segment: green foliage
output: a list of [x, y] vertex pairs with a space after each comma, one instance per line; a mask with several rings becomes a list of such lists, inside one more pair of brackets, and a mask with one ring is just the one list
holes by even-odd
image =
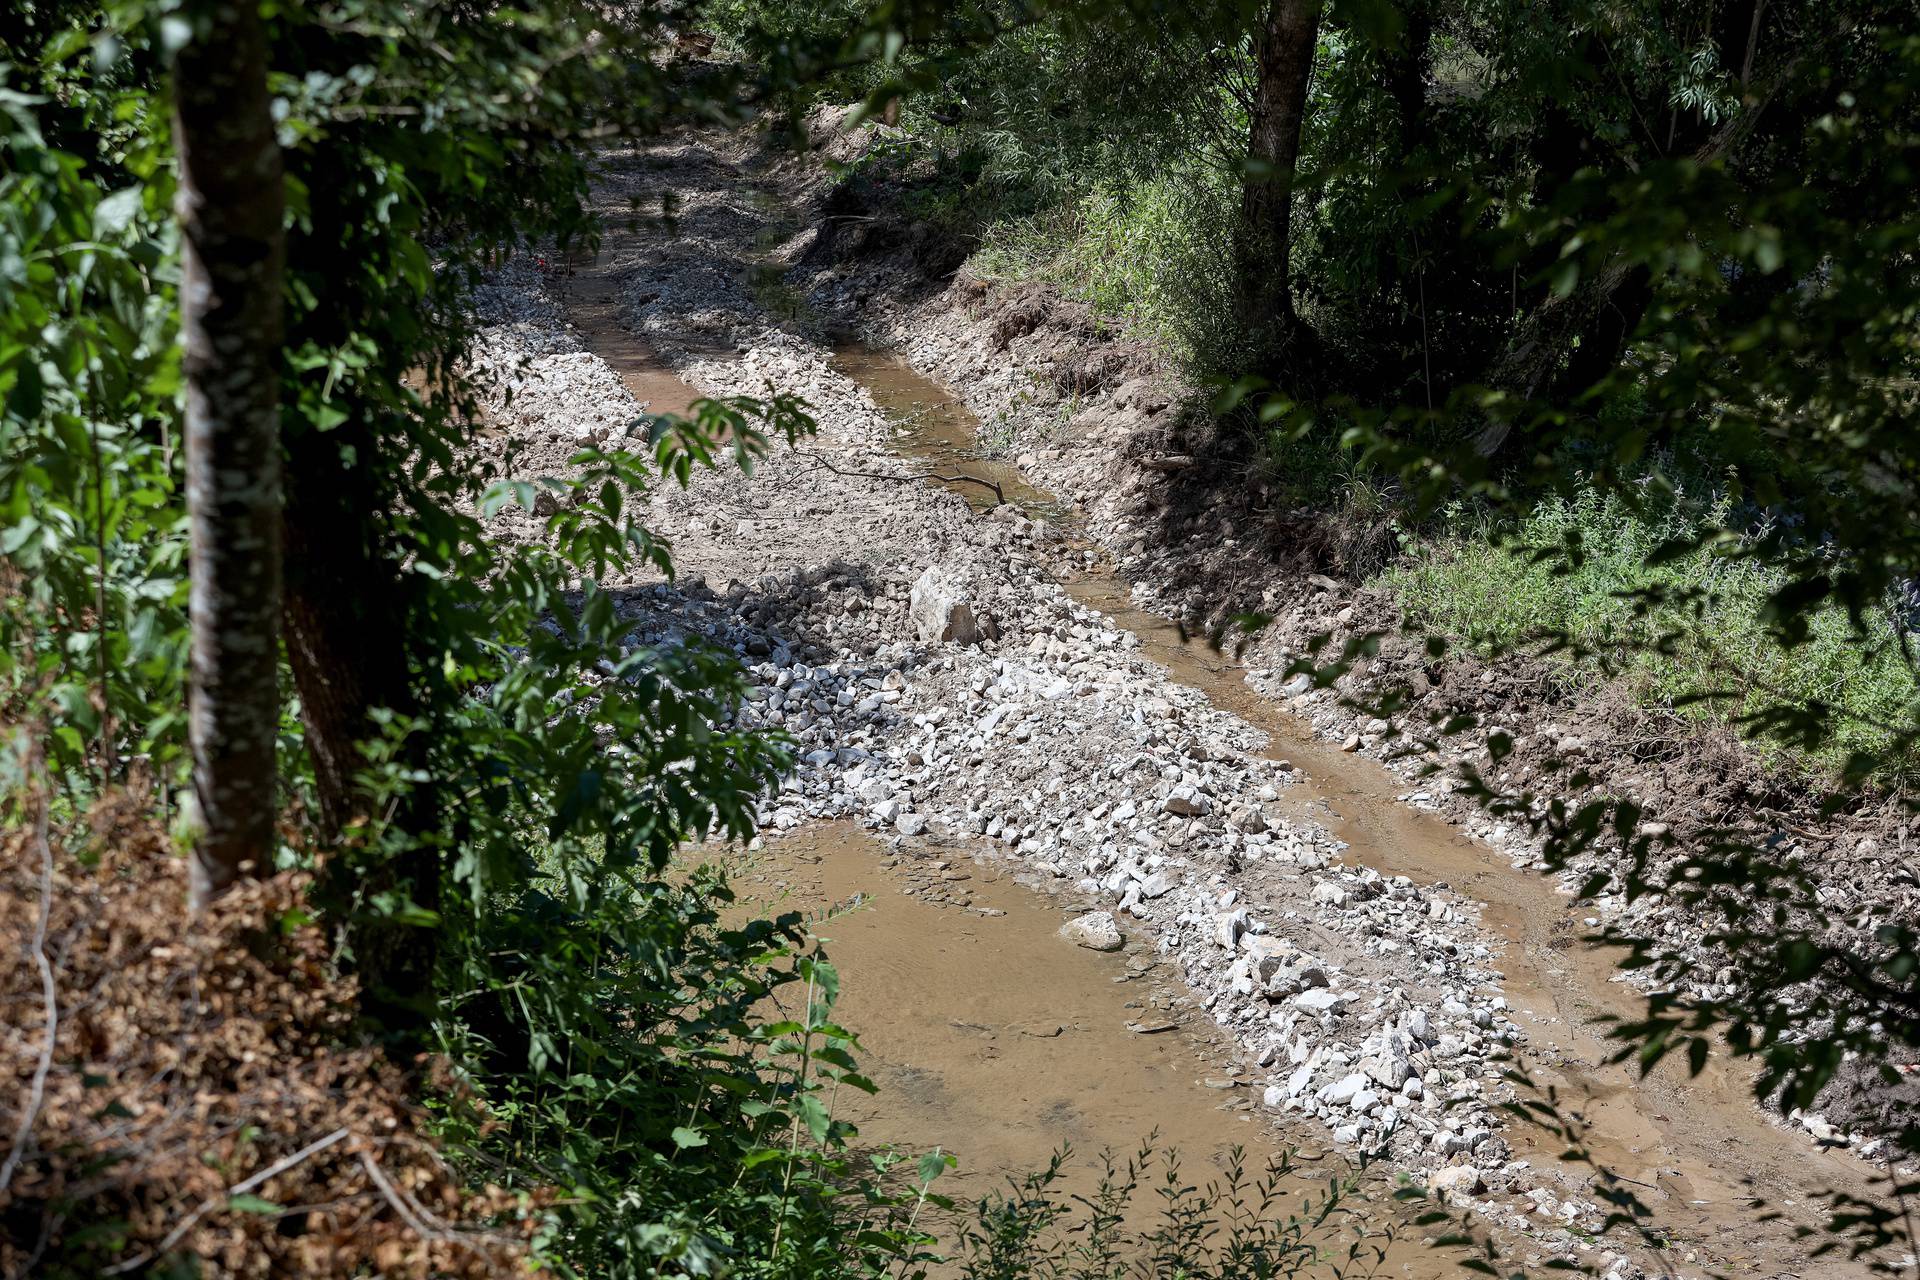
[[1240, 1148], [1229, 1151], [1217, 1178], [1202, 1186], [1187, 1180], [1177, 1152], [1161, 1150], [1151, 1135], [1123, 1165], [1103, 1151], [1101, 1177], [1092, 1193], [1068, 1195], [1059, 1185], [1068, 1151], [1057, 1152], [1048, 1167], [1010, 1180], [1007, 1191], [982, 1199], [959, 1233], [959, 1273], [969, 1280], [1067, 1280], [1079, 1277], [1191, 1277], [1195, 1280], [1284, 1277], [1300, 1274], [1371, 1274], [1384, 1260], [1395, 1233], [1372, 1225], [1354, 1212], [1364, 1201], [1365, 1166], [1330, 1177], [1318, 1188], [1291, 1185], [1305, 1178], [1288, 1153], [1263, 1170], [1250, 1168]]
[[1863, 636], [1837, 605], [1813, 611], [1805, 643], [1785, 648], [1764, 623], [1765, 605], [1786, 579], [1786, 571], [1709, 546], [1670, 559], [1655, 555], [1662, 547], [1729, 525], [1728, 501], [1673, 500], [1652, 512], [1586, 487], [1570, 498], [1549, 497], [1508, 528], [1456, 509], [1437, 534], [1379, 580], [1412, 622], [1465, 641], [1490, 656], [1540, 645], [1574, 660], [1568, 679], [1587, 683], [1629, 672], [1640, 695], [1653, 702], [1682, 702], [1692, 715], [1738, 721], [1751, 709], [1777, 704], [1827, 709], [1833, 736], [1818, 744], [1813, 759], [1834, 769], [1859, 752], [1886, 759], [1890, 770], [1902, 775], [1911, 762], [1894, 754], [1897, 729], [1914, 718], [1919, 694], [1890, 609], [1869, 615]]
[[[438, 936], [433, 1032], [466, 1082], [445, 1104], [446, 1138], [479, 1177], [575, 1189], [552, 1213], [542, 1248], [556, 1265], [607, 1274], [656, 1274], [664, 1260], [716, 1265], [835, 1248], [829, 1207], [847, 1170], [820, 1093], [853, 1074], [850, 1035], [825, 1021], [831, 995], [810, 1003], [797, 1033], [764, 1023], [760, 1002], [798, 976], [822, 991], [832, 973], [790, 922], [719, 930], [725, 886], [707, 874], [674, 884], [662, 872], [683, 840], [750, 836], [757, 803], [788, 763], [780, 741], [732, 726], [745, 686], [731, 656], [697, 646], [638, 647], [603, 579], [672, 563], [634, 514], [655, 476], [677, 484], [731, 452], [739, 466], [812, 425], [792, 400], [706, 402], [691, 423], [653, 422], [651, 451], [586, 450], [544, 486], [567, 493], [536, 549], [495, 545], [484, 514], [535, 497], [530, 482], [496, 483], [462, 448], [476, 395], [462, 371], [473, 325], [468, 291], [503, 254], [591, 235], [581, 135], [611, 100], [642, 128], [672, 99], [664, 72], [619, 40], [565, 5], [500, 17], [367, 1], [280, 13], [272, 30], [273, 85], [283, 99], [290, 214], [284, 432], [304, 484], [332, 484], [343, 505], [337, 538], [365, 547], [365, 572], [395, 574], [405, 615], [377, 620], [404, 649], [416, 710], [373, 709], [385, 736], [365, 746], [367, 813], [332, 854], [333, 927], [366, 917]], [[11, 720], [54, 761], [72, 803], [125, 778], [136, 753], [164, 789], [178, 782], [184, 615], [180, 464], [167, 435], [180, 411], [166, 110], [152, 71], [169, 32], [161, 15], [128, 3], [106, 35], [53, 38], [42, 74], [58, 97], [7, 90], [0, 218], [7, 523], [4, 673]], [[290, 791], [303, 789], [304, 730], [291, 719], [283, 736]], [[427, 851], [438, 893], [383, 874]], [[424, 828], [409, 797], [426, 790], [445, 798]], [[47, 141], [48, 124], [85, 153], [62, 152]]]
[[839, 978], [796, 916], [725, 927], [719, 913], [733, 900], [721, 878], [705, 868], [670, 883], [613, 859], [561, 859], [489, 904], [476, 939], [488, 956], [474, 971], [483, 984], [444, 1025], [455, 1060], [479, 1065], [484, 1110], [450, 1098], [443, 1119], [448, 1135], [515, 1185], [563, 1190], [541, 1240], [550, 1259], [570, 1272], [616, 1277], [672, 1274], [864, 1274], [911, 1261], [930, 1241], [908, 1225], [919, 1191], [940, 1170], [922, 1171], [920, 1189], [893, 1172], [898, 1159], [858, 1160], [848, 1151], [853, 1130], [830, 1114], [837, 1089], [873, 1089], [856, 1071], [857, 1038], [831, 1019]]
[[[173, 439], [181, 386], [173, 320], [173, 235], [164, 200], [143, 185], [160, 161], [151, 148], [137, 146], [97, 161], [58, 149], [41, 126], [48, 97], [23, 91], [20, 69], [0, 66], [0, 336], [0, 500], [5, 533], [0, 545], [0, 694], [9, 726], [38, 740], [48, 768], [79, 798], [91, 794], [134, 759], [165, 774], [179, 757], [183, 741], [185, 538]], [[117, 121], [139, 120], [148, 108], [138, 97], [106, 93], [81, 97], [74, 109]], [[26, 743], [19, 743], [8, 761], [9, 782], [19, 786]]]
[[1200, 373], [1223, 366], [1238, 341], [1223, 318], [1231, 314], [1231, 282], [1225, 266], [1230, 259], [1231, 211], [1237, 196], [1217, 171], [1203, 167], [1114, 189], [1100, 187], [1075, 201], [1021, 218], [992, 222], [983, 233], [981, 246], [967, 265], [971, 274], [989, 280], [1049, 282], [1172, 352], [1183, 365]]

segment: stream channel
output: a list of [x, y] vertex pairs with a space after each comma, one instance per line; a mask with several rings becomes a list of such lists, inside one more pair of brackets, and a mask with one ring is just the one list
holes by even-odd
[[[1211, 1021], [1160, 1019], [1180, 975], [1155, 966], [1151, 949], [1104, 956], [1062, 944], [1055, 930], [1077, 902], [1023, 885], [1010, 867], [962, 844], [901, 854], [849, 823], [806, 828], [739, 858], [740, 891], [757, 906], [816, 911], [857, 900], [861, 905], [820, 925], [845, 979], [840, 1018], [862, 1034], [862, 1063], [882, 1091], [836, 1104], [868, 1141], [955, 1152], [961, 1164], [942, 1189], [964, 1199], [999, 1189], [1070, 1142], [1069, 1190], [1091, 1190], [1102, 1149], [1128, 1156], [1153, 1132], [1160, 1150], [1178, 1149], [1189, 1182], [1206, 1184], [1238, 1145], [1255, 1168], [1290, 1145], [1304, 1151], [1290, 1187], [1313, 1189], [1344, 1163], [1320, 1134], [1258, 1110], [1258, 1083]], [[1348, 845], [1346, 859], [1425, 883], [1443, 882], [1478, 904], [1484, 929], [1500, 944], [1504, 991], [1527, 1034], [1526, 1065], [1535, 1084], [1583, 1121], [1586, 1148], [1648, 1203], [1682, 1260], [1742, 1274], [1858, 1274], [1854, 1267], [1806, 1269], [1791, 1221], [1759, 1222], [1751, 1207], [1757, 1195], [1797, 1218], [1821, 1188], [1864, 1188], [1859, 1162], [1817, 1148], [1754, 1109], [1747, 1072], [1717, 1057], [1693, 1080], [1668, 1063], [1644, 1079], [1632, 1067], [1609, 1065], [1603, 1019], [1636, 1015], [1642, 1007], [1607, 955], [1581, 942], [1582, 920], [1552, 883], [1399, 799], [1410, 787], [1383, 766], [1317, 739], [1307, 723], [1255, 692], [1229, 655], [1189, 641], [1172, 622], [1136, 607], [1122, 578], [1096, 567], [1062, 582], [1068, 593], [1140, 637], [1142, 655], [1269, 736], [1268, 755], [1289, 759], [1306, 777], [1284, 793], [1302, 818], [1320, 823]], [[957, 396], [887, 354], [844, 341], [833, 362], [898, 425], [897, 452], [943, 474], [991, 481], [1012, 502], [1071, 531], [1074, 513], [1007, 463], [981, 456], [976, 418]], [[653, 412], [684, 411], [695, 394], [617, 318], [618, 274], [604, 265], [583, 271], [565, 286], [567, 312], [582, 336]], [[1456, 1274], [1458, 1266], [1408, 1233], [1389, 1249], [1379, 1271], [1407, 1276]], [[1563, 1159], [1564, 1137], [1514, 1119], [1507, 1133], [1516, 1157], [1549, 1166]], [[1384, 1176], [1367, 1211], [1376, 1231], [1396, 1218]], [[983, 484], [948, 484], [983, 511], [998, 501]]]

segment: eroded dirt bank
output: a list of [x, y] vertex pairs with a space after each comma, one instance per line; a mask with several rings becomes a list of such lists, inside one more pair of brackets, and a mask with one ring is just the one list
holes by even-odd
[[[914, 453], [915, 403], [951, 413], [952, 397], [835, 354], [815, 316], [789, 305], [763, 266], [785, 230], [717, 137], [608, 155], [607, 208], [677, 196], [675, 224], [617, 235], [599, 261], [558, 282], [517, 265], [492, 290], [487, 358], [515, 394], [496, 411], [525, 452], [523, 472], [557, 471], [580, 441], [625, 436], [641, 402], [678, 398], [667, 372], [703, 394], [795, 392], [813, 404], [821, 432], [796, 450], [777, 449], [750, 479], [726, 472], [653, 497], [653, 526], [674, 540], [682, 581], [627, 584], [624, 609], [641, 644], [699, 635], [741, 651], [760, 682], [746, 719], [782, 725], [800, 741], [804, 765], [762, 817], [768, 835], [816, 841], [822, 819], [855, 819], [904, 857], [938, 843], [1033, 882], [1055, 921], [1093, 916], [1079, 936], [1103, 945], [1109, 929], [1167, 981], [1156, 1004], [1106, 1034], [1152, 1041], [1161, 1022], [1224, 1037], [1232, 1067], [1192, 1048], [1166, 1084], [1215, 1107], [1206, 1079], [1236, 1081], [1228, 1131], [1276, 1126], [1325, 1150], [1375, 1149], [1518, 1241], [1521, 1258], [1571, 1257], [1623, 1276], [1656, 1260], [1621, 1237], [1591, 1238], [1604, 1215], [1584, 1168], [1559, 1164], [1553, 1138], [1504, 1118], [1503, 1060], [1518, 1050], [1597, 1127], [1599, 1150], [1653, 1205], [1682, 1274], [1722, 1265], [1759, 1275], [1803, 1272], [1791, 1220], [1759, 1225], [1740, 1209], [1747, 1177], [1795, 1215], [1819, 1185], [1859, 1188], [1860, 1169], [1764, 1122], [1733, 1080], [1635, 1082], [1600, 1070], [1591, 1017], [1621, 1004], [1604, 963], [1567, 944], [1579, 930], [1548, 886], [1400, 797], [1407, 789], [1379, 766], [1321, 745], [1308, 727], [1254, 694], [1237, 668], [1134, 607], [1101, 548], [1069, 535], [1086, 517], [1031, 486], [988, 515], [936, 485], [900, 481], [952, 461], [951, 451]], [[1089, 960], [1054, 936], [1059, 961], [1020, 951], [1026, 999]], [[1071, 1105], [1112, 1133], [1123, 1123], [1092, 1097]], [[824, 903], [853, 883], [823, 876], [811, 891]], [[528, 515], [499, 516], [508, 531], [535, 536]]]

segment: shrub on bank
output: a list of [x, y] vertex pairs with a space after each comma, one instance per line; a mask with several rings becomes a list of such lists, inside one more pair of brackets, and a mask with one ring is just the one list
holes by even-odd
[[1456, 505], [1439, 532], [1415, 544], [1408, 558], [1377, 579], [1413, 622], [1451, 634], [1489, 655], [1565, 636], [1569, 680], [1579, 684], [1624, 675], [1645, 700], [1686, 705], [1693, 714], [1743, 723], [1754, 708], [1782, 703], [1832, 709], [1830, 738], [1771, 746], [1784, 761], [1838, 766], [1853, 751], [1882, 751], [1892, 743], [1887, 727], [1911, 721], [1919, 697], [1890, 611], [1867, 615], [1860, 630], [1836, 604], [1813, 614], [1807, 643], [1785, 649], [1767, 628], [1765, 603], [1785, 578], [1782, 570], [1707, 548], [1664, 562], [1653, 553], [1671, 539], [1724, 524], [1726, 513], [1698, 500], [1679, 499], [1640, 506], [1585, 490], [1541, 500], [1518, 521], [1499, 525]]

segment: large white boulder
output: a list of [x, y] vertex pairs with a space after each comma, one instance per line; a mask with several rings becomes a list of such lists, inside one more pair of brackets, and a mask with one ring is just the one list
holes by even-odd
[[1079, 945], [1096, 951], [1109, 952], [1120, 950], [1124, 943], [1123, 936], [1113, 916], [1106, 911], [1088, 913], [1066, 923], [1059, 931], [1062, 937]]
[[909, 616], [918, 638], [924, 643], [954, 643], [965, 646], [977, 644], [987, 633], [967, 598], [963, 587], [938, 566], [929, 566], [910, 589]]

